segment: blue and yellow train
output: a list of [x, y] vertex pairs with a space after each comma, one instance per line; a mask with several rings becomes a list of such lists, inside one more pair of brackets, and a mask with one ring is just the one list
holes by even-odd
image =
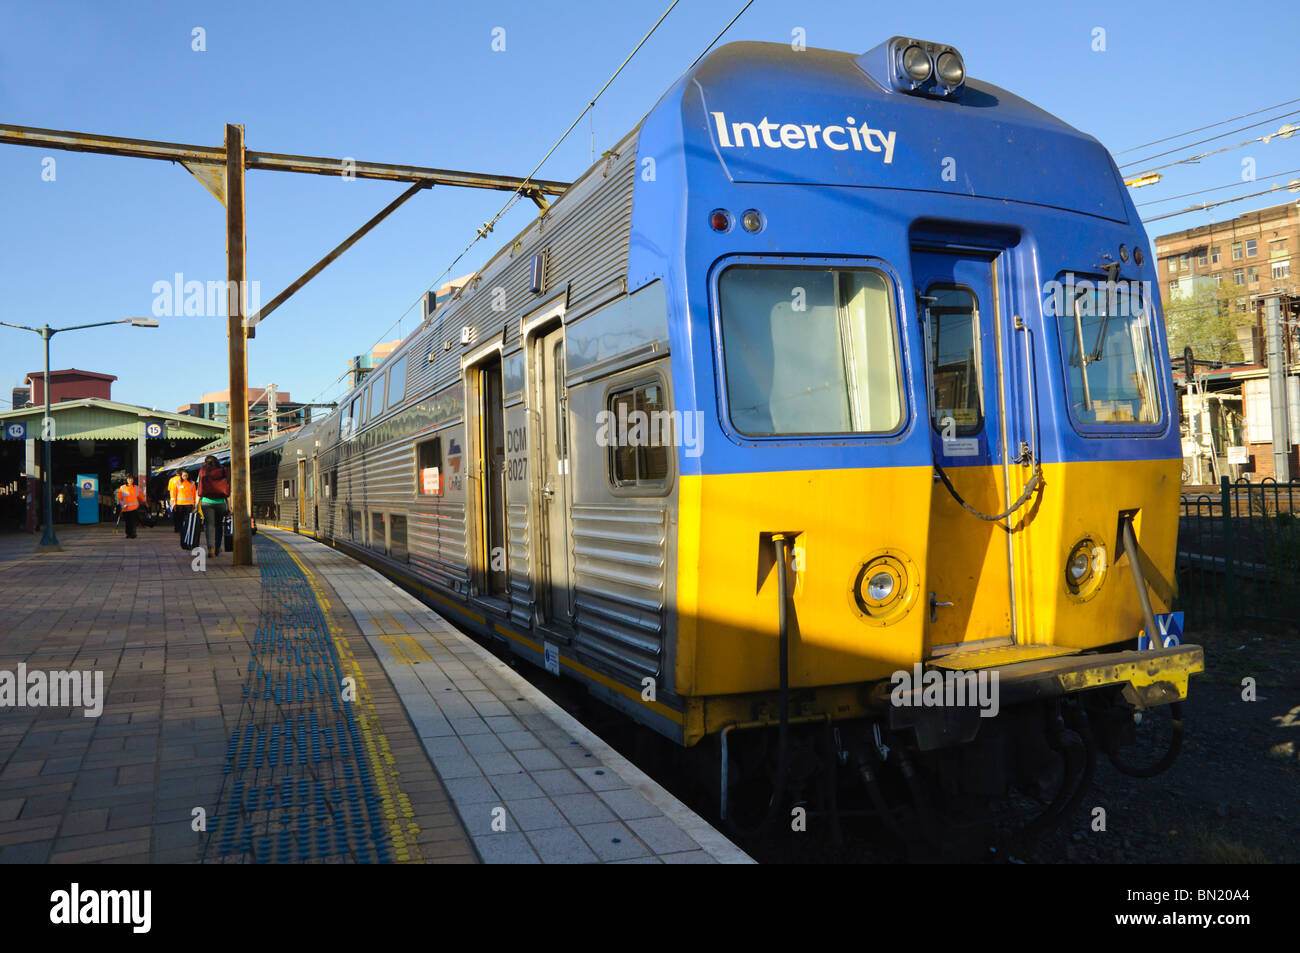
[[[1181, 644], [1136, 651], [1140, 631], [1159, 632], [1172, 599], [1181, 458], [1178, 421], [1149, 243], [1112, 158], [1098, 142], [1007, 91], [970, 79], [958, 49], [898, 36], [862, 55], [743, 42], [719, 47], [679, 80], [637, 126], [443, 304], [429, 298], [424, 321], [331, 415], [261, 449], [253, 462], [255, 516], [326, 540], [389, 574], [460, 624], [565, 677], [707, 762], [721, 782], [723, 814], [736, 791], [763, 790], [769, 804], [860, 779], [884, 817], [895, 787], [916, 796], [912, 816], [922, 821], [969, 798], [1028, 792], [1056, 814], [1083, 788], [1096, 751], [1143, 775], [1165, 767], [1176, 751], [1189, 676], [1203, 668], [1200, 648]], [[1166, 754], [1142, 765], [1123, 757], [1145, 712], [1173, 707]]]

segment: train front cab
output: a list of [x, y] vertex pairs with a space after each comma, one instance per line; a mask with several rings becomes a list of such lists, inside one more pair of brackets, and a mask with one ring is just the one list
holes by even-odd
[[[878, 757], [882, 726], [900, 751], [941, 753], [973, 744], [1002, 780], [977, 779], [976, 787], [1053, 773], [1064, 748], [1118, 749], [1145, 708], [1182, 700], [1203, 659], [1196, 645], [1136, 651], [1137, 634], [1172, 603], [1180, 452], [1149, 246], [1112, 162], [1100, 145], [1004, 91], [980, 86], [977, 110], [946, 102], [944, 113], [866, 86], [851, 57], [741, 44], [704, 64], [681, 101], [680, 127], [663, 130], [655, 113], [642, 126], [642, 155], [656, 159], [660, 185], [675, 173], [690, 181], [681, 259], [655, 260], [637, 234], [665, 230], [652, 211], [634, 212], [630, 282], [680, 273], [673, 358], [678, 397], [702, 413], [705, 451], [697, 460], [680, 454], [675, 689], [685, 700], [685, 743], [781, 724], [833, 724], [843, 758]], [[785, 126], [764, 116], [761, 128], [814, 130], [813, 121], [867, 110], [873, 136], [890, 138], [894, 161], [772, 149], [736, 120], [777, 110], [746, 83], [757, 59], [767, 82], [797, 87]], [[996, 680], [999, 714], [930, 697], [947, 672]], [[933, 164], [952, 151], [981, 189], [940, 194]], [[1032, 162], [997, 153], [1005, 136], [1032, 143]], [[654, 137], [686, 136], [681, 169]]]

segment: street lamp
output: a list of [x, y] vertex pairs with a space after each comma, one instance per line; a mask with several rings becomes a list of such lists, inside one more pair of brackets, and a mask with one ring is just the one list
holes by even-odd
[[125, 323], [139, 327], [159, 327], [156, 319], [145, 317], [133, 317], [53, 329], [48, 324], [38, 328], [0, 321], [0, 325], [31, 331], [40, 335], [44, 342], [44, 377], [43, 381], [45, 410], [42, 428], [44, 448], [44, 534], [37, 551], [60, 551], [53, 524], [52, 463], [52, 434], [49, 430], [51, 424], [50, 409], [50, 394], [51, 388], [49, 350], [49, 340], [55, 333]]

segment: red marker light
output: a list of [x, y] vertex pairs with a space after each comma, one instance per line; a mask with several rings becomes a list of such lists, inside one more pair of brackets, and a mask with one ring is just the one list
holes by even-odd
[[731, 227], [731, 218], [728, 212], [724, 210], [719, 209], [712, 212], [710, 218], [711, 227], [718, 232], [727, 232]]

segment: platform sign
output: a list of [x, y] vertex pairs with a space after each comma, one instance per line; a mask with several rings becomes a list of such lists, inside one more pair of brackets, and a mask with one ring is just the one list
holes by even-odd
[[95, 523], [99, 522], [99, 481], [97, 475], [79, 474], [77, 478], [77, 486], [78, 524]]
[[12, 422], [5, 425], [5, 439], [26, 439], [26, 424], [23, 422]]
[[145, 435], [149, 438], [157, 438], [162, 436], [163, 432], [163, 427], [161, 423], [155, 422], [148, 422], [145, 427]]
[[544, 644], [544, 664], [547, 671], [557, 676], [560, 675], [560, 660], [558, 647], [548, 642]]
[[[1155, 615], [1155, 620], [1163, 646], [1167, 648], [1181, 645], [1184, 628], [1184, 612], [1180, 611]], [[1139, 636], [1138, 645], [1139, 652], [1152, 648], [1151, 640], [1145, 633]]]
[[1249, 449], [1245, 446], [1231, 446], [1227, 448], [1227, 457], [1229, 465], [1245, 465], [1249, 463]]

